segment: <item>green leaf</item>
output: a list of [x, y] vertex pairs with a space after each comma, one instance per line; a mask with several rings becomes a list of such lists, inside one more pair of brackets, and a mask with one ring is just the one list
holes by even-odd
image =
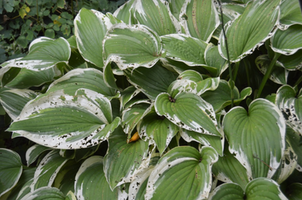
[[[224, 80], [220, 80], [220, 82], [216, 90], [212, 91], [208, 91], [202, 94], [201, 97], [206, 101], [211, 103], [216, 113], [225, 108], [226, 106], [231, 105], [231, 86], [228, 82]], [[244, 89], [239, 93], [237, 86], [233, 88], [234, 99], [234, 103], [239, 103], [252, 93], [252, 88], [248, 87]]]
[[50, 28], [45, 31], [45, 36], [51, 38], [55, 38], [55, 31], [52, 29]]
[[236, 159], [247, 169], [248, 176], [249, 178], [266, 177], [271, 178], [279, 166], [285, 149], [285, 121], [282, 114], [276, 106], [268, 100], [259, 98], [250, 103], [248, 112], [242, 107], [235, 107], [226, 114], [223, 121], [224, 132], [229, 143], [229, 149], [230, 153], [235, 154]]
[[297, 95], [295, 89], [288, 85], [283, 85], [285, 86], [280, 87], [277, 92], [276, 95], [276, 104], [283, 114], [284, 118], [285, 116], [286, 124], [289, 126], [296, 132], [302, 135], [302, 125], [301, 127], [302, 121], [302, 92], [301, 92]]
[[150, 112], [149, 114], [145, 116], [139, 125], [139, 129], [138, 127], [140, 137], [142, 138], [146, 137], [150, 142], [154, 142], [159, 150], [160, 154], [163, 154], [164, 151], [168, 146], [173, 137], [176, 135], [179, 129], [177, 126], [172, 123], [167, 119], [159, 116], [154, 112]]
[[203, 199], [207, 198], [210, 192], [212, 181], [211, 170], [212, 164], [216, 162], [218, 158], [217, 152], [211, 147], [203, 147], [200, 152], [199, 152], [191, 146], [175, 147], [171, 150], [160, 159], [149, 177], [145, 198], [146, 200], [153, 199], [169, 199], [180, 200]]
[[0, 196], [4, 195], [7, 192], [15, 186], [19, 180], [22, 174], [23, 167], [22, 164], [19, 154], [11, 150], [3, 148], [0, 148], [0, 158], [1, 162], [0, 169]]
[[182, 128], [192, 131], [198, 132], [203, 134], [207, 134], [217, 136], [221, 136], [221, 134], [217, 127], [218, 127], [214, 110], [211, 104], [208, 103], [201, 98], [197, 95], [192, 93], [180, 93], [173, 98], [167, 93], [162, 93], [157, 96], [155, 103], [155, 109], [157, 114], [161, 116], [163, 115], [173, 123]]
[[29, 47], [29, 53], [25, 57], [18, 59], [10, 60], [6, 62], [1, 65], [3, 67], [13, 67], [24, 68], [36, 71], [43, 70], [51, 68], [57, 64], [62, 63], [67, 63], [70, 57], [71, 53], [70, 45], [67, 40], [63, 38], [59, 38], [55, 40], [45, 37], [39, 37], [32, 42]]
[[[254, 49], [261, 45], [264, 41], [271, 37], [271, 31], [273, 31], [275, 25], [276, 25], [279, 13], [279, 8], [280, 0], [271, 0], [269, 1], [255, 0], [249, 2], [246, 7], [243, 13], [237, 18], [229, 23], [226, 24], [226, 35], [228, 43], [228, 49], [231, 62], [238, 62], [247, 55], [252, 53]], [[227, 57], [225, 40], [223, 35], [221, 32], [220, 39], [219, 50], [222, 56], [226, 59]]]
[[296, 1], [289, 1], [287, 2], [283, 1], [280, 6], [280, 17], [279, 22], [281, 23], [280, 25], [284, 31], [286, 29], [293, 24], [298, 24], [302, 25], [301, 11], [300, 8], [299, 1], [295, 0]]
[[34, 91], [26, 89], [10, 89], [2, 88], [4, 89], [0, 90], [0, 100], [1, 104], [6, 112], [13, 120], [17, 118], [26, 104], [31, 100], [35, 98], [37, 95]]
[[128, 78], [129, 82], [146, 95], [152, 100], [155, 100], [156, 96], [160, 93], [162, 92], [166, 92], [170, 84], [176, 79], [177, 75], [158, 64], [157, 64], [152, 67], [153, 68], [148, 68], [140, 67], [136, 69], [133, 70], [129, 69], [124, 71], [125, 74]]
[[76, 197], [77, 197], [77, 200], [92, 199], [97, 199], [101, 200], [103, 199], [107, 200], [112, 199], [118, 199], [118, 190], [117, 188], [112, 191], [111, 190], [106, 180], [103, 169], [103, 158], [100, 156], [92, 156], [84, 161], [78, 171], [75, 178], [74, 188]]
[[169, 5], [171, 12], [174, 16], [175, 18], [179, 20], [180, 14], [181, 9], [183, 5], [185, 2], [185, 0], [169, 0]]
[[287, 188], [286, 192], [287, 198], [288, 196], [290, 200], [298, 200], [302, 199], [302, 184], [300, 183], [292, 183], [294, 184], [290, 184]]
[[75, 34], [78, 48], [81, 54], [86, 61], [92, 63], [101, 69], [104, 65], [102, 56], [103, 48], [103, 39], [107, 31], [112, 25], [109, 18], [101, 12], [94, 10], [89, 10], [85, 8], [82, 8], [77, 15], [74, 20]]
[[220, 76], [228, 67], [228, 65], [226, 61], [219, 53], [218, 46], [216, 46], [210, 43], [207, 47], [204, 54], [206, 66], [202, 66], [213, 76]]
[[137, 1], [135, 0], [130, 0], [128, 1], [122, 5], [117, 9], [115, 11], [113, 15], [127, 24], [130, 24], [131, 22], [131, 16], [132, 18], [131, 13], [133, 12], [132, 10], [134, 1], [135, 2]]
[[107, 153], [104, 159], [104, 170], [106, 178], [109, 184], [111, 189], [113, 189], [119, 185], [127, 182], [131, 182], [134, 178], [139, 168], [146, 168], [149, 162], [148, 153], [148, 143], [143, 141], [144, 140], [139, 140], [135, 142], [127, 143], [127, 136], [120, 127], [109, 137], [109, 148]]
[[51, 187], [58, 173], [63, 166], [68, 160], [69, 159], [64, 158], [59, 154], [59, 150], [52, 150], [42, 159], [37, 168], [35, 172], [33, 181], [30, 188], [32, 192], [37, 189], [46, 186]]
[[60, 78], [56, 80], [49, 86], [48, 93], [51, 92], [63, 89], [65, 94], [74, 95], [78, 89], [83, 88], [87, 89], [92, 90], [101, 94], [102, 94], [108, 98], [112, 98], [113, 96], [117, 95], [115, 90], [107, 86], [104, 80], [103, 73], [99, 70], [91, 68], [87, 68], [89, 69], [75, 69], [70, 71]]
[[166, 2], [161, 0], [137, 0], [133, 8], [134, 16], [138, 22], [139, 24], [143, 24], [147, 26], [153, 30], [159, 34], [157, 35], [165, 35], [178, 32], [180, 29], [180, 25], [179, 27], [178, 22], [172, 14]]
[[280, 55], [279, 59], [278, 57], [278, 61], [279, 61], [281, 66], [282, 66], [288, 70], [291, 71], [300, 70], [302, 67], [302, 57], [300, 55], [302, 54], [302, 50], [298, 50], [295, 54], [287, 56], [285, 55]]
[[289, 127], [287, 127], [286, 138], [292, 148], [294, 152], [297, 156], [297, 165], [296, 169], [301, 172], [302, 170], [302, 150], [300, 142], [301, 136], [291, 128]]
[[271, 39], [271, 46], [274, 51], [285, 55], [291, 55], [295, 53], [299, 50], [302, 49], [302, 40], [301, 42], [302, 34], [302, 25], [295, 25], [291, 26], [287, 29], [283, 31], [279, 29], [277, 30]]
[[19, 117], [12, 123], [8, 130], [15, 132], [39, 144], [53, 148], [70, 149], [84, 148], [96, 145], [107, 139], [112, 131], [121, 123], [119, 118], [112, 119], [112, 113], [110, 101], [102, 95], [91, 90], [82, 89], [77, 91], [75, 95], [67, 95], [61, 89], [38, 98], [37, 98], [26, 105]]
[[209, 197], [209, 200], [244, 200], [244, 192], [242, 188], [237, 184], [233, 183], [226, 183], [221, 185], [220, 185], [214, 189], [211, 193]]
[[169, 35], [161, 36], [161, 38], [163, 45], [164, 51], [166, 51], [166, 57], [170, 58], [174, 60], [183, 62], [188, 65], [191, 66], [201, 66], [205, 65], [204, 54], [205, 50], [208, 44], [201, 40], [187, 35], [181, 34], [171, 34]]
[[21, 200], [47, 200], [45, 199], [54, 200], [65, 200], [65, 196], [58, 188], [50, 187], [43, 187], [36, 190], [31, 193], [29, 193], [22, 198]]
[[214, 2], [211, 0], [186, 0], [181, 10], [180, 15], [180, 21], [185, 30], [186, 34], [190, 35], [193, 37], [198, 38], [204, 41], [209, 42], [213, 33], [220, 23], [218, 13], [215, 6]]
[[36, 161], [37, 158], [43, 153], [52, 149], [49, 148], [41, 145], [36, 144], [27, 149], [26, 153], [25, 157], [26, 155], [27, 166], [29, 166]]
[[131, 26], [120, 23], [113, 26], [108, 32], [104, 40], [104, 54], [105, 65], [112, 61], [116, 63], [121, 70], [124, 70], [131, 67], [136, 68], [140, 66], [150, 68], [155, 65], [161, 56], [162, 52], [162, 48], [160, 39], [158, 35], [153, 31], [147, 27], [143, 25], [137, 25]]

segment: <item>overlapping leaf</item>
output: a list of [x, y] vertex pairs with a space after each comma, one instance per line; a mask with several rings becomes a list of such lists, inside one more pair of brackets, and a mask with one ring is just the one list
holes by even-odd
[[301, 11], [300, 8], [299, 1], [283, 1], [280, 6], [280, 20], [279, 18], [280, 24], [283, 30], [287, 29], [290, 26], [294, 24], [298, 24], [302, 25]]

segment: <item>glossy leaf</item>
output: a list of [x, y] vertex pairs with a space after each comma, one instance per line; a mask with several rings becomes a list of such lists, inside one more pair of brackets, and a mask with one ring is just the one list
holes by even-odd
[[211, 0], [186, 0], [181, 10], [180, 15], [181, 19], [181, 23], [185, 30], [186, 34], [190, 35], [193, 37], [198, 38], [204, 41], [209, 42], [210, 39], [213, 33], [220, 23], [217, 10], [216, 9], [214, 2]]
[[75, 33], [77, 44], [79, 51], [85, 60], [95, 65], [101, 69], [104, 65], [102, 56], [103, 48], [103, 39], [107, 31], [112, 25], [109, 18], [101, 12], [94, 10], [89, 10], [85, 8], [82, 8], [77, 15], [74, 21]]
[[166, 2], [162, 0], [137, 0], [134, 5], [133, 9], [134, 15], [139, 24], [143, 24], [147, 26], [153, 30], [159, 34], [157, 35], [165, 35], [178, 32], [178, 29], [180, 29], [180, 27], [177, 22], [178, 22], [174, 16], [172, 14]]
[[75, 193], [77, 200], [92, 199], [100, 199], [98, 200], [107, 199], [118, 199], [118, 189], [111, 190], [106, 180], [103, 169], [103, 158], [99, 156], [92, 156], [84, 161], [78, 171], [75, 177], [74, 187]]
[[[233, 21], [226, 24], [226, 38], [227, 36], [229, 54], [231, 62], [238, 62], [247, 55], [252, 53], [254, 49], [261, 45], [264, 41], [271, 37], [271, 33], [273, 29], [277, 22], [279, 14], [279, 8], [280, 0], [272, 0], [268, 1], [257, 0], [253, 1], [250, 1], [241, 15]], [[219, 50], [221, 54], [225, 59], [227, 58], [225, 41], [222, 32], [219, 41], [220, 41]], [[265, 12], [262, 11], [265, 10]]]
[[70, 58], [71, 52], [70, 46], [67, 40], [63, 38], [59, 38], [55, 40], [45, 37], [40, 37], [31, 42], [29, 49], [29, 53], [25, 57], [18, 59], [10, 60], [0, 65], [3, 67], [13, 67], [24, 68], [36, 71], [43, 70], [51, 68], [57, 64], [62, 63], [67, 63], [69, 58]]
[[65, 149], [74, 149], [88, 147], [96, 145], [107, 139], [109, 135], [120, 123], [120, 119], [118, 118], [113, 119], [110, 101], [102, 95], [93, 91], [84, 89], [77, 91], [76, 95], [67, 95], [61, 90], [50, 93], [48, 95], [37, 98], [27, 104], [19, 116], [11, 125], [8, 130], [13, 131], [39, 144], [50, 147]]
[[107, 153], [104, 159], [104, 168], [105, 176], [112, 190], [118, 186], [122, 184], [127, 182], [131, 182], [134, 178], [139, 169], [147, 168], [149, 162], [148, 153], [148, 143], [142, 140], [139, 140], [135, 142], [127, 143], [127, 136], [120, 127], [109, 137], [109, 148]]
[[104, 55], [105, 65], [112, 61], [116, 63], [121, 70], [124, 70], [131, 67], [136, 68], [140, 66], [150, 68], [157, 63], [162, 53], [162, 49], [159, 36], [152, 30], [143, 25], [130, 26], [123, 24], [117, 24], [112, 27], [108, 32], [103, 42], [104, 46]]
[[302, 135], [302, 94], [301, 90], [297, 96], [295, 89], [290, 86], [286, 85], [285, 85], [281, 87], [277, 90], [276, 97], [276, 104], [283, 114], [285, 118], [287, 125], [289, 126], [295, 131], [301, 135]]
[[15, 186], [19, 180], [22, 174], [23, 167], [22, 164], [19, 154], [11, 150], [3, 148], [0, 148], [0, 158], [1, 162], [0, 169], [0, 183], [1, 181], [0, 188], [0, 196], [4, 195], [7, 192]]
[[285, 121], [282, 114], [276, 106], [267, 100], [259, 98], [250, 103], [248, 111], [241, 107], [235, 107], [226, 114], [223, 121], [224, 132], [229, 143], [229, 149], [230, 153], [235, 154], [235, 158], [247, 169], [248, 178], [266, 177], [271, 178], [279, 166], [285, 149], [285, 130], [286, 128]]
[[147, 190], [145, 196], [145, 200], [154, 199], [167, 199], [167, 198], [176, 200], [181, 199], [181, 200], [185, 199], [189, 200], [194, 199], [203, 199], [207, 198], [210, 192], [212, 181], [211, 170], [212, 164], [216, 162], [218, 158], [217, 152], [212, 147], [203, 147], [200, 152], [192, 147], [186, 146], [174, 148], [171, 150], [160, 159], [149, 177], [148, 181]]
[[207, 134], [217, 136], [221, 136], [221, 134], [217, 127], [217, 123], [215, 113], [212, 105], [208, 103], [201, 98], [195, 94], [191, 93], [181, 93], [176, 96], [172, 98], [168, 93], [162, 93], [155, 99], [155, 109], [157, 114], [161, 116], [163, 115], [173, 123], [182, 128], [192, 131], [198, 132], [203, 134]]

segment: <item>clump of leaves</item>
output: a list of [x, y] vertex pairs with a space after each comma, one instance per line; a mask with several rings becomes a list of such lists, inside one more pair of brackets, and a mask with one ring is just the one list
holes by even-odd
[[301, 108], [302, 20], [298, 1], [265, 0], [241, 1], [220, 4], [210, 0], [195, 1], [191, 0], [130, 0], [112, 14], [84, 8], [80, 10], [74, 20], [75, 36], [55, 39], [41, 37], [33, 41], [26, 56], [2, 63], [1, 78], [0, 102], [12, 121], [7, 131], [11, 131], [13, 138], [24, 137], [36, 143], [26, 151], [26, 167], [21, 163], [18, 153], [4, 148], [0, 149], [0, 161], [5, 164], [0, 171], [1, 182], [6, 183], [0, 190], [0, 195], [6, 195], [8, 199], [37, 199], [41, 198], [72, 199], [232, 199], [284, 199], [291, 198], [302, 199], [301, 178], [302, 155], [300, 145], [302, 112]]

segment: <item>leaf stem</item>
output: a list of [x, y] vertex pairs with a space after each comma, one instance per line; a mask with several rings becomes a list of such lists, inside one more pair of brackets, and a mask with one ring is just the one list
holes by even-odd
[[275, 52], [275, 54], [272, 61], [271, 62], [268, 68], [268, 69], [265, 74], [260, 85], [259, 90], [258, 88], [257, 98], [259, 98], [260, 97], [263, 90], [266, 84], [266, 83], [270, 76], [272, 72], [275, 67], [276, 62], [279, 57], [282, 54]]

